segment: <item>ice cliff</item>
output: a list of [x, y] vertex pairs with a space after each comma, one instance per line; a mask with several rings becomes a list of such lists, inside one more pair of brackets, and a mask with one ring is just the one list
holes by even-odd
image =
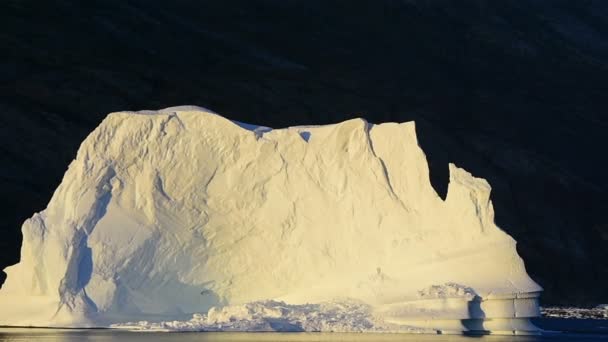
[[[20, 325], [85, 327], [98, 326], [133, 327], [178, 320], [207, 331], [226, 324], [237, 330], [266, 329], [388, 331], [486, 331], [515, 333], [536, 331], [527, 318], [538, 315], [537, 297], [541, 289], [527, 274], [513, 239], [495, 225], [489, 183], [451, 164], [447, 198], [443, 201], [431, 187], [425, 155], [417, 144], [414, 122], [371, 124], [359, 118], [332, 125], [276, 129], [237, 123], [198, 107], [176, 107], [157, 111], [111, 113], [84, 141], [46, 209], [24, 222], [20, 263], [6, 269], [8, 278], [0, 293], [0, 325]], [[303, 318], [331, 316], [336, 307], [357, 308], [327, 319], [333, 321], [364, 312], [340, 329], [317, 320], [303, 328]], [[266, 323], [252, 326], [251, 319]]]

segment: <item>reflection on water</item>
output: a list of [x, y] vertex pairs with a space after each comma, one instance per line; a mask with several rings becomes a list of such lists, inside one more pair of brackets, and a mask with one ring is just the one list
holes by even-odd
[[210, 341], [225, 342], [239, 341], [248, 342], [292, 342], [342, 342], [377, 342], [426, 342], [471, 342], [476, 341], [499, 342], [507, 341], [522, 342], [551, 341], [594, 341], [599, 340], [608, 341], [608, 335], [594, 334], [554, 334], [547, 336], [475, 336], [445, 335], [388, 334], [299, 333], [230, 333], [226, 332], [218, 333], [172, 333], [130, 332], [110, 330], [69, 330], [47, 329], [0, 328], [0, 341], [5, 342], [12, 341], [29, 341], [52, 342], [85, 341], [103, 342], [126, 341], [159, 342], [163, 341], [172, 342]]

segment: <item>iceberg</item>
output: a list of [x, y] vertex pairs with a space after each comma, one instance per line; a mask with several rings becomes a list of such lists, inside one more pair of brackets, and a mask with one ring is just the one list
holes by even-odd
[[7, 280], [0, 291], [0, 325], [62, 327], [110, 327], [131, 329], [200, 330], [356, 331], [524, 333], [539, 332], [529, 319], [539, 315], [538, 297], [542, 289], [528, 276], [513, 239], [495, 224], [489, 184], [451, 163], [447, 197], [444, 201], [431, 186], [426, 158], [417, 141], [414, 122], [371, 124], [359, 118], [332, 125], [291, 127], [280, 129], [234, 122], [201, 107], [186, 106], [153, 111], [112, 113], [86, 138], [45, 210], [32, 216], [22, 225], [23, 239], [20, 262], [6, 269]]

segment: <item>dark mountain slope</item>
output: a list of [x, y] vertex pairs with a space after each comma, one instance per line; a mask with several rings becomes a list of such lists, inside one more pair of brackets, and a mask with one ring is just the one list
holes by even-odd
[[182, 104], [202, 105], [236, 120], [278, 127], [310, 123], [330, 123], [361, 115], [371, 122], [416, 120], [421, 144], [430, 160], [433, 184], [440, 194], [446, 193], [448, 160], [491, 182], [498, 224], [514, 236], [531, 275], [545, 287], [545, 303], [591, 304], [608, 301], [605, 290], [608, 285], [608, 184], [606, 177], [605, 132], [608, 127], [608, 3], [604, 1], [537, 0], [533, 1], [394, 1], [307, 1], [285, 0], [249, 1], [146, 1], [142, 0], [56, 1], [13, 0], [0, 3], [0, 184], [3, 194], [0, 205], [0, 267], [18, 262], [21, 223], [34, 212], [43, 209], [84, 137], [111, 111], [153, 109]]

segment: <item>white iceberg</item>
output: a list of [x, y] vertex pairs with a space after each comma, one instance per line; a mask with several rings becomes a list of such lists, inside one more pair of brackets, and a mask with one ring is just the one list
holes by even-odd
[[[282, 327], [314, 331], [412, 331], [528, 333], [538, 331], [528, 320], [539, 315], [537, 299], [541, 289], [527, 274], [515, 247], [516, 242], [495, 224], [488, 183], [451, 164], [447, 198], [443, 201], [431, 187], [425, 155], [417, 144], [414, 122], [371, 124], [359, 118], [332, 125], [278, 129], [235, 123], [200, 107], [176, 107], [157, 111], [111, 113], [84, 141], [46, 209], [24, 222], [21, 262], [6, 269], [8, 279], [0, 291], [0, 325], [68, 327], [154, 327], [216, 330], [218, 321], [233, 330], [275, 330], [269, 318]], [[218, 312], [251, 309], [255, 313], [222, 320]]]

